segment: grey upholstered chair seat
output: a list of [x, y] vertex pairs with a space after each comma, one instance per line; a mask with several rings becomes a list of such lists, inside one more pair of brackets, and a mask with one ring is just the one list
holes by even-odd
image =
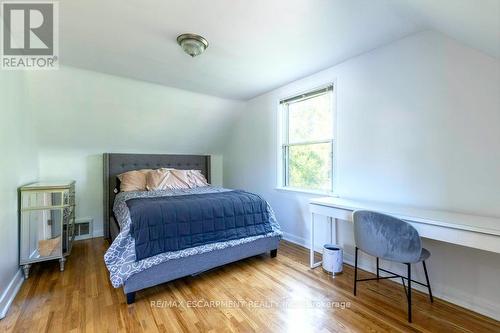
[[[431, 256], [430, 252], [422, 246], [420, 237], [416, 229], [408, 223], [395, 217], [371, 211], [365, 211], [361, 210], [353, 212], [355, 248], [354, 296], [356, 294], [357, 286], [357, 282], [383, 279], [388, 278], [401, 278], [404, 285], [407, 280], [408, 288], [404, 288], [408, 301], [408, 321], [412, 322], [411, 297], [411, 283], [413, 282], [428, 287], [430, 300], [433, 301], [432, 294], [425, 261]], [[376, 257], [376, 278], [357, 279], [358, 260], [358, 249], [368, 254]], [[379, 267], [379, 259], [383, 259], [395, 262], [402, 263], [407, 265], [407, 277], [400, 275]], [[422, 262], [426, 279], [426, 284], [411, 279], [411, 264]], [[391, 274], [390, 276], [380, 277], [380, 271]]]
[[391, 216], [371, 211], [357, 211], [353, 213], [354, 227], [354, 233], [356, 246], [364, 252], [379, 258], [402, 263], [415, 263], [420, 261], [422, 249], [421, 240], [418, 233], [415, 228], [406, 222]]
[[429, 251], [427, 249], [423, 248], [422, 249], [420, 257], [419, 262], [422, 261], [427, 260], [430, 256], [431, 255]]

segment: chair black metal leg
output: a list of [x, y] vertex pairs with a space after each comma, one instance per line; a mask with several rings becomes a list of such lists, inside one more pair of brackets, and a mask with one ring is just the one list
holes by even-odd
[[357, 278], [357, 269], [358, 253], [358, 249], [356, 246], [355, 251], [355, 263], [354, 280], [354, 296], [356, 296]]
[[408, 302], [408, 322], [412, 323], [412, 303], [411, 298], [412, 294], [411, 283], [411, 264], [409, 263], [407, 264], [408, 270], [408, 292], [407, 296]]
[[270, 251], [270, 256], [271, 258], [275, 258], [277, 255], [277, 249], [274, 249]]
[[425, 260], [423, 261], [422, 261], [425, 274], [426, 280], [427, 285], [430, 299], [431, 303], [433, 303], [433, 297], [431, 289], [431, 287], [430, 283], [426, 266]]
[[407, 291], [406, 286], [404, 279], [403, 275], [402, 277], [401, 275], [402, 284], [404, 288], [405, 295], [407, 295]]
[[376, 261], [376, 270], [377, 280], [379, 280], [379, 259], [377, 256]]

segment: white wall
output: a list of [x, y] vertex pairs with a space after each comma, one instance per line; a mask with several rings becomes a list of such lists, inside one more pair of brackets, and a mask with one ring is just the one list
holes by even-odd
[[212, 183], [222, 185], [222, 149], [231, 125], [242, 103], [143, 82], [63, 66], [59, 71], [44, 71], [30, 72], [28, 77], [30, 97], [39, 147], [39, 166], [40, 178], [45, 180], [64, 179], [76, 179], [77, 218], [94, 218], [94, 235], [102, 233], [102, 152], [212, 154]]
[[0, 319], [5, 314], [4, 312], [15, 294], [15, 290], [22, 280], [19, 274], [18, 257], [18, 219], [17, 188], [36, 179], [38, 170], [36, 146], [34, 140], [32, 122], [27, 104], [27, 93], [24, 72], [2, 71], [0, 75], [0, 178]]
[[[277, 103], [279, 99], [332, 81], [336, 81], [338, 133], [337, 176], [338, 184], [337, 191], [340, 196], [479, 214], [500, 216], [500, 65], [499, 61], [434, 32], [424, 32], [406, 38], [265, 94], [249, 101], [233, 130], [231, 140], [224, 155], [224, 186], [242, 188], [262, 194], [274, 207], [287, 239], [307, 245], [309, 237], [309, 216], [307, 202], [311, 195], [276, 190], [277, 139], [276, 130]], [[432, 253], [429, 265], [431, 281], [436, 295], [493, 317], [500, 319], [500, 289], [496, 287], [500, 270], [500, 255], [425, 239], [424, 244]], [[340, 242], [345, 247], [347, 260], [353, 256], [352, 226], [340, 222]], [[374, 267], [370, 258], [363, 258], [364, 267]], [[419, 271], [417, 277], [423, 279], [423, 274]]]

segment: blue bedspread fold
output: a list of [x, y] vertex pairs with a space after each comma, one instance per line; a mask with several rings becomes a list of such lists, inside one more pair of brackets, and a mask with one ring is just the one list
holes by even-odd
[[169, 251], [176, 251], [196, 246], [266, 234], [272, 231], [266, 201], [256, 194], [238, 190], [216, 193], [195, 194], [187, 196], [177, 196], [131, 199], [127, 201], [131, 219], [131, 225], [130, 232], [135, 241], [136, 261]]

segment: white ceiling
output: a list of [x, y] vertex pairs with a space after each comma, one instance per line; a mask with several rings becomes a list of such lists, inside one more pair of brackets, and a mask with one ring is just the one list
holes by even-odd
[[[493, 56], [500, 57], [500, 0], [250, 0], [104, 0], [60, 0], [60, 59], [63, 64], [233, 99], [248, 99], [382, 45], [416, 32], [429, 29], [438, 30]], [[185, 54], [176, 43], [176, 36], [187, 31], [203, 35], [211, 43], [206, 52], [198, 57], [192, 58]]]

